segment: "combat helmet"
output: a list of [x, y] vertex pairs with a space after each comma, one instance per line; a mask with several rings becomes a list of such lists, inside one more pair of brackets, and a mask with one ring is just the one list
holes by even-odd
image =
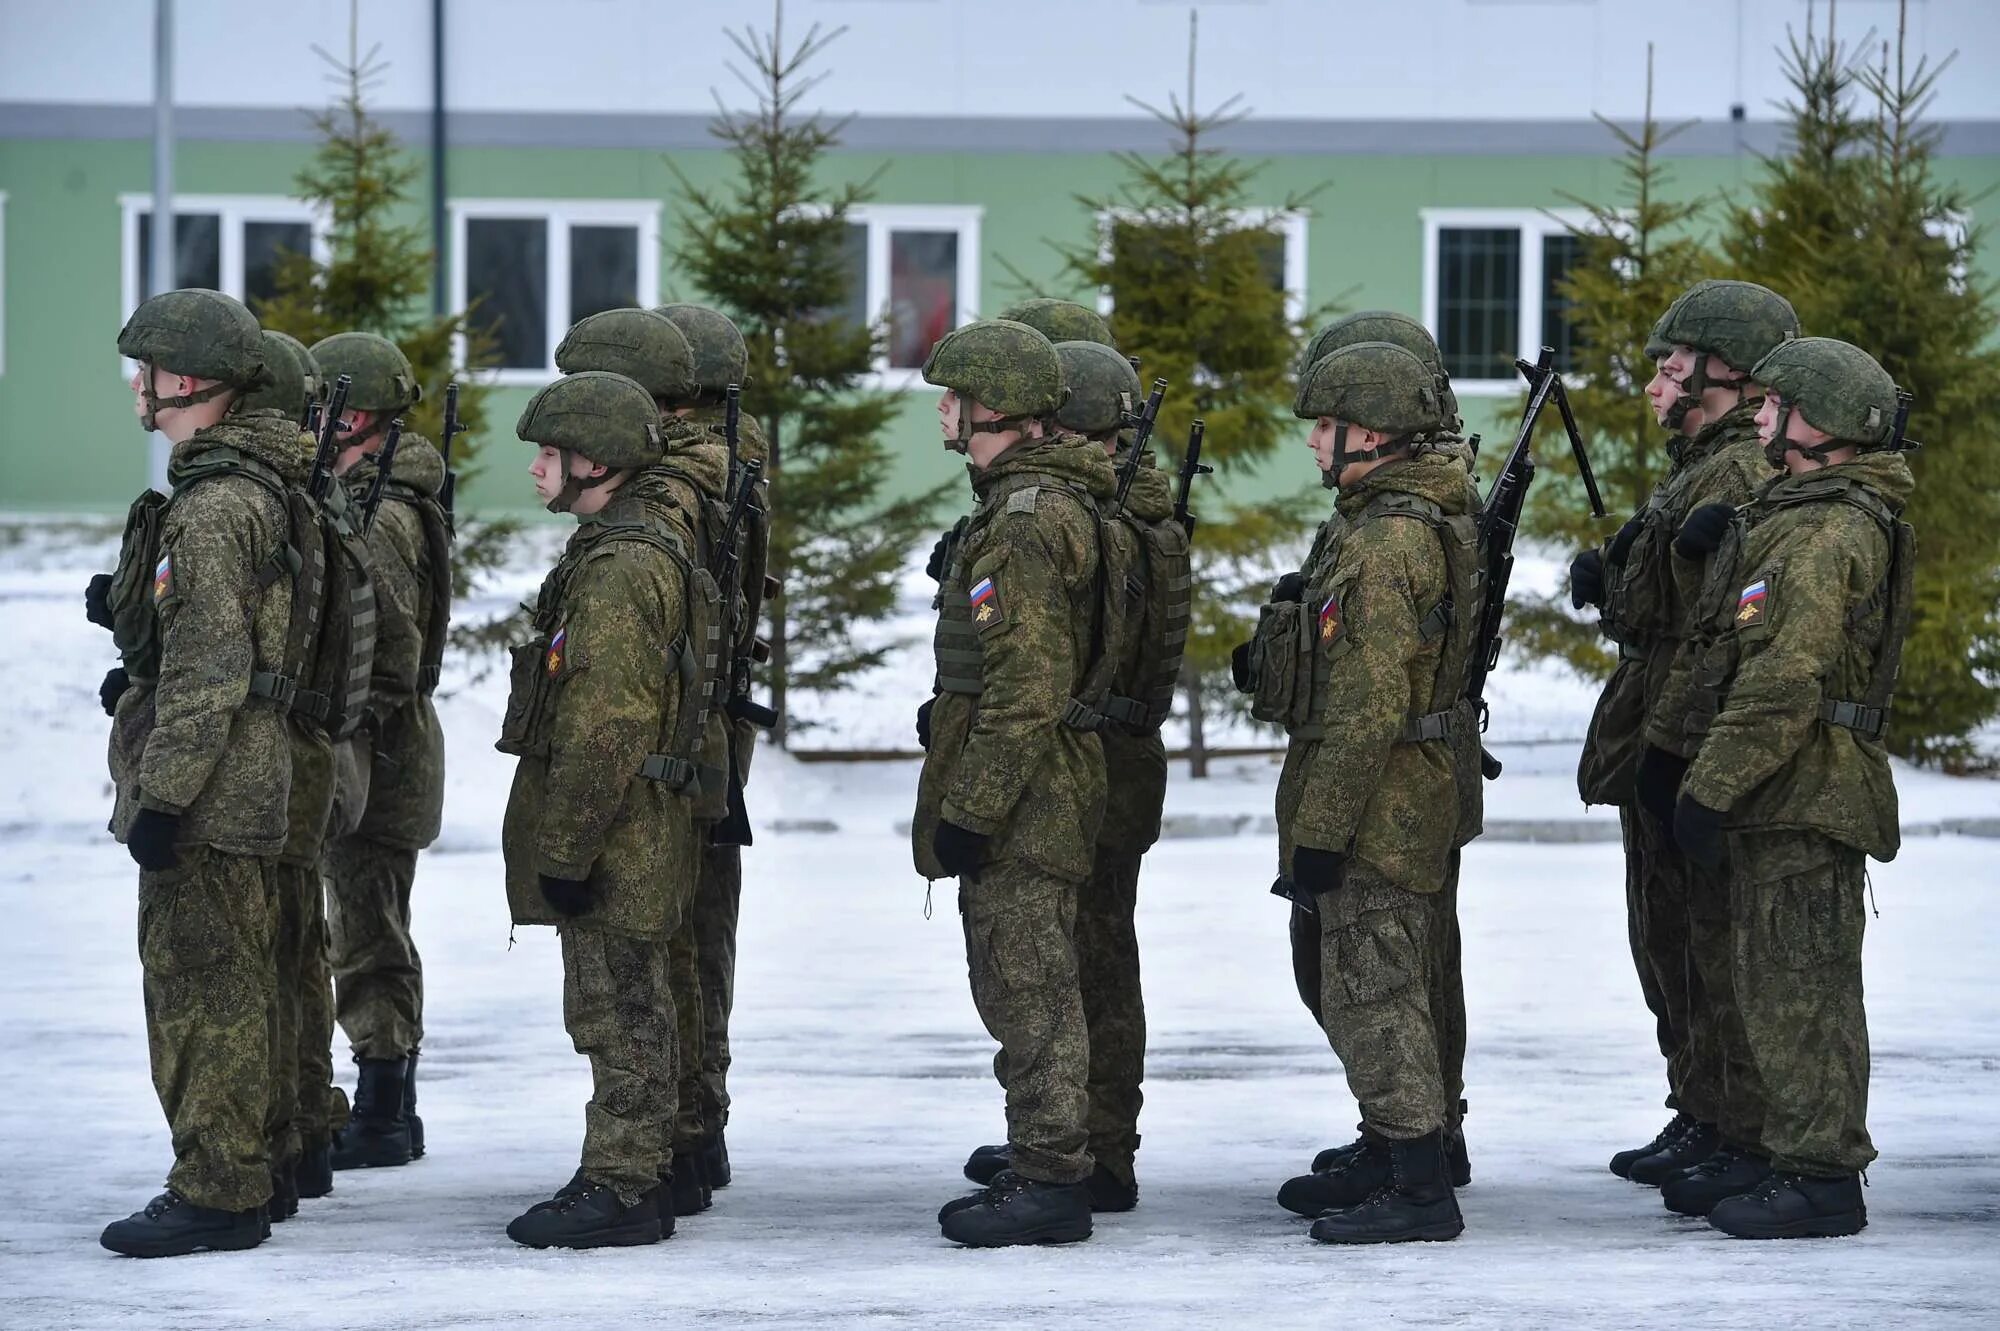
[[1109, 326], [1102, 316], [1085, 306], [1074, 302], [1047, 298], [1035, 298], [1017, 302], [1000, 311], [996, 318], [1022, 323], [1040, 332], [1054, 344], [1075, 341], [1093, 342], [1109, 347], [1115, 347]]
[[266, 339], [274, 339], [292, 348], [299, 359], [303, 375], [303, 387], [305, 398], [305, 405], [300, 417], [302, 423], [309, 417], [311, 404], [324, 401], [328, 386], [310, 349], [299, 339], [287, 333], [266, 330]]
[[[1344, 466], [1411, 451], [1418, 435], [1444, 429], [1445, 420], [1434, 377], [1420, 359], [1405, 349], [1389, 342], [1364, 342], [1338, 349], [1314, 363], [1301, 377], [1293, 412], [1302, 419], [1333, 418], [1336, 422], [1332, 465], [1322, 476], [1329, 489]], [[1351, 425], [1387, 434], [1389, 439], [1373, 449], [1349, 450], [1345, 444]]]
[[1055, 417], [1059, 427], [1078, 434], [1097, 438], [1122, 427], [1138, 409], [1143, 392], [1139, 376], [1128, 360], [1106, 344], [1085, 340], [1059, 341], [1055, 347], [1068, 396]]
[[274, 410], [297, 422], [303, 422], [310, 396], [308, 385], [311, 379], [307, 369], [309, 353], [297, 340], [281, 333], [266, 330], [261, 333], [268, 376], [266, 381], [243, 397], [243, 410]]
[[[1851, 445], [1863, 451], [1913, 447], [1898, 436], [1896, 421], [1901, 393], [1890, 375], [1871, 355], [1854, 345], [1831, 338], [1809, 337], [1782, 342], [1754, 365], [1750, 375], [1780, 397], [1780, 404], [1773, 438], [1766, 446], [1766, 458], [1779, 467], [1786, 452], [1794, 450], [1823, 464], [1834, 450]], [[1791, 412], [1797, 410], [1812, 427], [1832, 436], [1824, 445], [1806, 445], [1784, 440]]]
[[1301, 374], [1333, 351], [1364, 342], [1384, 342], [1399, 346], [1416, 356], [1432, 373], [1449, 430], [1458, 430], [1461, 424], [1459, 406], [1436, 341], [1421, 322], [1405, 314], [1386, 310], [1369, 310], [1346, 315], [1320, 329], [1308, 343], [1298, 363]]
[[374, 333], [357, 331], [335, 334], [311, 346], [310, 353], [328, 384], [345, 374], [350, 380], [346, 402], [347, 409], [373, 413], [376, 418], [366, 431], [343, 436], [347, 444], [358, 443], [386, 429], [390, 419], [422, 399], [422, 388], [406, 355], [390, 339]]
[[694, 363], [694, 382], [700, 397], [706, 400], [720, 401], [730, 385], [742, 385], [746, 382], [748, 357], [747, 347], [739, 329], [724, 313], [709, 307], [690, 303], [672, 303], [655, 307], [654, 312], [665, 316], [680, 330], [690, 347]]
[[[515, 427], [520, 440], [560, 451], [564, 468], [564, 487], [548, 505], [551, 512], [567, 512], [584, 491], [606, 484], [619, 473], [660, 463], [665, 451], [657, 404], [644, 385], [624, 375], [603, 371], [586, 371], [568, 375], [541, 389], [530, 399]], [[573, 453], [608, 469], [603, 476], [582, 480], [571, 474], [570, 457]]]
[[[1675, 345], [1686, 345], [1701, 354], [1665, 418], [1668, 428], [1678, 430], [1709, 387], [1730, 387], [1757, 380], [1752, 370], [1774, 347], [1799, 336], [1799, 320], [1790, 302], [1769, 288], [1747, 281], [1714, 279], [1698, 282], [1676, 299], [1653, 327], [1644, 350], [1655, 361], [1669, 355]], [[1707, 356], [1719, 357], [1737, 376], [1731, 379], [1712, 382], [1707, 374]]]
[[[141, 391], [145, 404], [140, 423], [149, 432], [157, 428], [156, 417], [161, 408], [183, 409], [212, 399], [225, 392], [254, 390], [268, 377], [265, 348], [257, 320], [242, 303], [223, 293], [203, 288], [185, 288], [150, 297], [134, 311], [118, 335], [119, 353], [149, 368], [141, 377]], [[152, 368], [178, 375], [216, 382], [187, 395], [164, 398], [155, 395]]]
[[[1064, 403], [1065, 393], [1061, 361], [1048, 337], [1024, 324], [1003, 319], [974, 322], [945, 335], [934, 345], [921, 372], [925, 382], [957, 392], [961, 400], [957, 436], [946, 446], [956, 452], [967, 452], [973, 434], [1017, 430], [1032, 420], [1053, 418]], [[996, 420], [973, 423], [969, 402], [977, 402], [1000, 415]]]
[[674, 405], [692, 399], [698, 391], [694, 350], [678, 325], [657, 311], [633, 308], [604, 311], [579, 321], [569, 330], [555, 351], [555, 367], [565, 375], [594, 370], [621, 374], [643, 385], [656, 400]]

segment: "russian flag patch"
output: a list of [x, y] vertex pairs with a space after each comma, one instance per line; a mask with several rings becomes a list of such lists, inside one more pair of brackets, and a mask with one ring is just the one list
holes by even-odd
[[1337, 597], [1330, 596], [1319, 611], [1317, 619], [1319, 639], [1323, 642], [1330, 642], [1338, 635], [1341, 626], [1340, 607]]
[[168, 597], [172, 589], [172, 566], [170, 553], [163, 553], [156, 566], [153, 584], [153, 595], [156, 605]]
[[982, 628], [995, 624], [1000, 614], [997, 585], [989, 575], [970, 588], [967, 595], [975, 623]]
[[545, 670], [549, 678], [560, 674], [565, 661], [566, 643], [566, 625], [558, 630], [550, 642], [546, 653]]
[[1761, 623], [1765, 615], [1768, 592], [1767, 582], [1761, 579], [1745, 587], [1740, 594], [1738, 608], [1734, 618], [1738, 626], [1747, 626]]

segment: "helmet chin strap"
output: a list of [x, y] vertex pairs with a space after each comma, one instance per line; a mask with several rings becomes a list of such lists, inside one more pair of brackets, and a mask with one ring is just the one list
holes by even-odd
[[1332, 465], [1322, 472], [1322, 489], [1338, 489], [1338, 475], [1351, 463], [1368, 462], [1413, 451], [1416, 440], [1415, 434], [1405, 434], [1388, 439], [1373, 448], [1351, 451], [1346, 447], [1350, 425], [1344, 421], [1336, 421]]
[[568, 513], [585, 493], [603, 486], [622, 474], [619, 470], [607, 468], [603, 475], [593, 478], [580, 478], [575, 475], [572, 465], [572, 458], [581, 455], [567, 449], [559, 449], [563, 467], [564, 484], [556, 496], [547, 502], [546, 509], [553, 513]]
[[1665, 423], [1668, 428], [1677, 431], [1681, 430], [1689, 414], [1702, 405], [1702, 399], [1709, 388], [1734, 388], [1737, 393], [1737, 405], [1741, 404], [1744, 394], [1743, 385], [1749, 381], [1747, 373], [1728, 379], [1710, 379], [1706, 367], [1711, 352], [1698, 352], [1695, 362], [1687, 378], [1679, 386], [1679, 395], [1668, 408]]
[[1034, 418], [1026, 415], [1005, 416], [982, 422], [974, 422], [971, 418], [972, 400], [952, 390], [958, 398], [960, 409], [956, 433], [944, 442], [947, 450], [962, 455], [968, 455], [974, 435], [982, 433], [1002, 433], [1012, 430], [1024, 431]]
[[140, 418], [142, 428], [149, 433], [158, 430], [157, 415], [162, 408], [184, 409], [211, 400], [229, 390], [229, 385], [218, 381], [190, 394], [162, 398], [156, 394], [154, 384], [158, 366], [151, 362], [141, 362], [141, 392], [145, 405]]

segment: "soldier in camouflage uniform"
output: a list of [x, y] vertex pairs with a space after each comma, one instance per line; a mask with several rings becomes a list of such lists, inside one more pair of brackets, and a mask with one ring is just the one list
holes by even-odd
[[646, 388], [620, 375], [587, 371], [561, 379], [531, 399], [516, 432], [540, 448], [531, 473], [549, 508], [577, 515], [579, 527], [535, 599], [532, 640], [514, 650], [511, 693], [499, 748], [520, 758], [502, 829], [509, 901], [516, 924], [555, 924], [563, 947], [565, 1023], [579, 1052], [589, 1057], [593, 1079], [580, 1167], [571, 1183], [509, 1224], [509, 1236], [529, 1247], [629, 1246], [655, 1242], [674, 1228], [671, 1211], [661, 1214], [675, 1096], [676, 1002], [668, 974], [666, 939], [681, 926], [693, 897], [700, 853], [693, 808], [704, 707], [715, 672], [704, 662], [720, 648], [712, 581], [690, 558], [682, 536], [663, 515], [662, 443], [657, 404]]
[[1328, 354], [1302, 374], [1294, 413], [1317, 422], [1310, 439], [1325, 482], [1340, 489], [1336, 518], [1322, 526], [1304, 569], [1261, 614], [1257, 637], [1238, 651], [1234, 666], [1259, 718], [1283, 721], [1292, 735], [1277, 793], [1281, 893], [1317, 917], [1321, 933], [1321, 1020], [1361, 1109], [1365, 1133], [1389, 1162], [1383, 1183], [1362, 1200], [1339, 1194], [1348, 1175], [1330, 1170], [1293, 1179], [1280, 1199], [1290, 1210], [1312, 1213], [1303, 1192], [1328, 1209], [1310, 1231], [1322, 1242], [1353, 1243], [1455, 1238], [1463, 1229], [1446, 1160], [1445, 1129], [1450, 1105], [1441, 1046], [1445, 997], [1439, 978], [1447, 896], [1460, 845], [1462, 748], [1476, 745], [1476, 723], [1461, 695], [1476, 603], [1477, 533], [1463, 454], [1417, 441], [1448, 426], [1436, 377], [1416, 356], [1387, 342], [1363, 342]]
[[1674, 793], [1673, 836], [1685, 858], [1724, 879], [1728, 893], [1732, 996], [1764, 1099], [1757, 1148], [1683, 1174], [1663, 1188], [1668, 1205], [1736, 1237], [1763, 1238], [1853, 1234], [1867, 1223], [1858, 1174], [1876, 1157], [1865, 1125], [1869, 1056], [1861, 970], [1866, 856], [1888, 861], [1899, 849], [1899, 810], [1883, 738], [1909, 615], [1916, 543], [1900, 516], [1914, 486], [1897, 423], [1898, 389], [1879, 364], [1855, 346], [1825, 338], [1803, 338], [1779, 344], [1750, 371], [1769, 391], [1756, 419], [1768, 462], [1783, 470], [1740, 509], [1721, 504], [1696, 509], [1676, 543], [1709, 566], [1692, 608], [1693, 634], [1647, 720], [1647, 742], [1692, 758]]
[[[1136, 895], [1142, 858], [1158, 837], [1167, 779], [1166, 748], [1146, 704], [1157, 680], [1175, 675], [1185, 634], [1189, 590], [1185, 534], [1173, 518], [1172, 486], [1147, 453], [1138, 461], [1123, 509], [1101, 526], [1104, 567], [1119, 585], [1115, 623], [1106, 626], [1102, 666], [1111, 679], [1095, 725], [1106, 755], [1107, 799], [1090, 878], [1079, 894], [1075, 940], [1089, 1052], [1089, 1148], [1095, 1164], [1087, 1184], [1093, 1212], [1131, 1210], [1138, 1193], [1134, 1168], [1142, 1094], [1146, 1030], [1135, 923]], [[1105, 341], [1077, 340], [1056, 342], [1069, 397], [1056, 417], [1058, 426], [1100, 444], [1121, 472], [1130, 460], [1131, 434], [1122, 431], [1138, 408], [1142, 387], [1133, 366]], [[1097, 315], [1065, 302], [1029, 302], [1018, 321], [1060, 332], [1064, 311], [1075, 311], [1084, 329]], [[979, 1147], [965, 1165], [966, 1177], [984, 1186], [1010, 1165], [1006, 1144]], [[1149, 606], [1164, 607], [1176, 601], [1157, 627], [1146, 620]]]
[[972, 1246], [1075, 1241], [1089, 1237], [1088, 1052], [1075, 942], [1079, 889], [1088, 880], [1105, 797], [1104, 753], [1097, 733], [1062, 723], [1085, 678], [1098, 625], [1099, 504], [1114, 494], [1114, 476], [1102, 446], [1060, 431], [1054, 418], [1065, 396], [1060, 359], [1046, 337], [1026, 325], [996, 320], [967, 325], [937, 342], [923, 371], [927, 381], [944, 388], [939, 410], [948, 446], [968, 454], [976, 507], [945, 569], [938, 596], [937, 691], [927, 713], [929, 740], [913, 822], [915, 868], [929, 880], [956, 876], [973, 996], [985, 1026], [1001, 1046], [1011, 1165], [981, 1192], [947, 1206], [939, 1217], [945, 1237]]
[[[368, 722], [340, 748], [332, 836], [325, 859], [337, 1018], [350, 1041], [359, 1072], [351, 1116], [340, 1130], [331, 1161], [335, 1169], [404, 1165], [425, 1152], [421, 1121], [416, 1115], [416, 1067], [422, 1036], [422, 967], [410, 929], [412, 895], [418, 852], [436, 838], [442, 820], [444, 746], [433, 701], [450, 608], [450, 526], [438, 499], [444, 481], [443, 457], [429, 441], [405, 429], [367, 546], [378, 615]], [[327, 381], [344, 374], [351, 378], [337, 471], [350, 496], [358, 500], [377, 477], [376, 459], [391, 421], [421, 399], [421, 387], [401, 350], [380, 335], [356, 332], [334, 335], [311, 349]]]
[[[1446, 1152], [1454, 1187], [1468, 1186], [1472, 1172], [1461, 1123], [1468, 1107], [1462, 1093], [1466, 1033], [1455, 861], [1438, 897], [1437, 959], [1434, 976], [1439, 991], [1433, 1007], [1446, 1101]], [[1344, 347], [1371, 341], [1387, 342], [1414, 354], [1432, 374], [1445, 418], [1443, 428], [1418, 435], [1416, 443], [1460, 458], [1467, 467], [1468, 511], [1477, 511], [1481, 503], [1470, 473], [1474, 451], [1461, 435], [1459, 408], [1435, 340], [1419, 321], [1394, 311], [1370, 310], [1347, 315], [1322, 328], [1308, 343], [1298, 362], [1301, 375], [1322, 358]], [[1390, 1160], [1382, 1145], [1359, 1124], [1354, 1142], [1320, 1150], [1311, 1163], [1312, 1174], [1337, 1174], [1339, 1178], [1310, 1185], [1302, 1178], [1281, 1189], [1281, 1200], [1299, 1201], [1306, 1214], [1317, 1216], [1329, 1203], [1348, 1204], [1362, 1199], [1388, 1179]], [[1289, 923], [1293, 974], [1303, 1003], [1322, 1027], [1321, 928], [1313, 912], [1295, 908]], [[1298, 594], [1281, 581], [1287, 597]]]
[[1646, 349], [1658, 368], [1645, 390], [1657, 420], [1670, 431], [1667, 470], [1643, 506], [1602, 549], [1585, 550], [1571, 565], [1572, 602], [1601, 608], [1603, 632], [1618, 648], [1620, 662], [1599, 699], [1579, 766], [1579, 790], [1584, 802], [1619, 806], [1626, 853], [1626, 902], [1631, 951], [1666, 1064], [1672, 1119], [1651, 1142], [1613, 1155], [1611, 1172], [1654, 1187], [1719, 1152], [1730, 1158], [1757, 1145], [1764, 1108], [1731, 996], [1727, 888], [1721, 877], [1688, 862], [1671, 843], [1672, 794], [1686, 768], [1686, 742], [1646, 749], [1644, 722], [1690, 629], [1689, 610], [1702, 578], [1703, 561], [1674, 553], [1674, 536], [1691, 511], [1707, 504], [1743, 504], [1770, 473], [1754, 426], [1765, 392], [1749, 372], [1772, 348], [1799, 333], [1792, 305], [1765, 287], [1743, 281], [1703, 281], [1676, 299], [1652, 329]]
[[175, 1160], [164, 1192], [143, 1210], [106, 1228], [100, 1242], [114, 1252], [146, 1257], [257, 1246], [273, 1178], [265, 1120], [271, 1101], [276, 856], [285, 848], [290, 762], [284, 717], [293, 590], [287, 489], [304, 471], [295, 421], [237, 415], [241, 397], [267, 378], [259, 327], [240, 303], [213, 291], [181, 290], [142, 303], [119, 335], [119, 352], [139, 363], [133, 385], [140, 422], [171, 440], [171, 498], [148, 491], [132, 508], [118, 566], [102, 597], [124, 664], [115, 710], [108, 758], [117, 801], [110, 828], [139, 866], [139, 941], [152, 1076], [172, 1132]]

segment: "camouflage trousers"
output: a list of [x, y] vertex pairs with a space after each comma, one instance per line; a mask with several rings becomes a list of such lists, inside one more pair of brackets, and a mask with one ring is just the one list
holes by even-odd
[[420, 1045], [422, 1038], [422, 965], [411, 934], [411, 898], [418, 852], [347, 836], [330, 842], [326, 859], [330, 933], [337, 1019], [359, 1059], [399, 1059]]
[[201, 845], [182, 845], [174, 870], [140, 872], [137, 927], [152, 1078], [170, 1130], [175, 1159], [166, 1183], [192, 1203], [236, 1212], [262, 1204], [270, 1195], [271, 1167], [265, 1124], [272, 1100], [275, 917], [278, 909], [272, 861], [226, 854]]
[[[1444, 1128], [1449, 1135], [1459, 1132], [1465, 1110], [1463, 1071], [1467, 1040], [1460, 929], [1457, 906], [1460, 854], [1455, 850], [1449, 859], [1446, 879], [1439, 892], [1427, 898], [1435, 914], [1435, 926], [1427, 931], [1433, 957], [1425, 973], [1430, 1024], [1437, 1051], [1439, 1085], [1444, 1102]], [[1293, 970], [1300, 997], [1322, 1030], [1326, 1030], [1323, 957], [1327, 949], [1321, 917], [1296, 908], [1291, 913], [1290, 935]]]
[[1135, 918], [1141, 855], [1098, 847], [1092, 875], [1079, 892], [1076, 915], [1075, 947], [1088, 1049], [1088, 1147], [1093, 1160], [1126, 1182], [1132, 1180], [1134, 1158], [1140, 1142], [1137, 1123], [1142, 1103], [1146, 1032]]
[[576, 1050], [589, 1060], [594, 1090], [586, 1107], [581, 1163], [585, 1176], [614, 1190], [624, 1204], [632, 1205], [655, 1186], [667, 1167], [675, 1108], [676, 1003], [668, 975], [667, 952], [661, 942], [571, 922], [559, 929], [564, 977], [564, 1021]]
[[1701, 1122], [1715, 1124], [1727, 1141], [1748, 1147], [1758, 1143], [1763, 1114], [1763, 1089], [1747, 1048], [1740, 1012], [1733, 996], [1729, 886], [1726, 876], [1689, 863], [1655, 819], [1634, 805], [1620, 808], [1626, 859], [1626, 889], [1629, 944], [1645, 1002], [1656, 1020], [1656, 1039], [1667, 1064], [1668, 1104]]
[[1020, 860], [1003, 860], [986, 866], [960, 888], [959, 898], [972, 996], [986, 1030], [1001, 1046], [998, 1068], [1004, 1089], [1012, 1169], [1027, 1179], [1058, 1183], [1080, 1182], [1092, 1172], [1087, 1126], [1090, 1061], [1075, 942], [1079, 889]]
[[727, 1125], [729, 1104], [726, 1082], [730, 1061], [728, 1030], [734, 995], [737, 926], [740, 912], [741, 848], [706, 846], [703, 851], [695, 895], [685, 924], [668, 942], [670, 976], [679, 1004], [678, 1110], [673, 1133], [676, 1151], [693, 1152], [706, 1136]]
[[1862, 964], [1866, 885], [1864, 855], [1822, 835], [1803, 831], [1758, 831], [1729, 837], [1734, 997], [1765, 1098], [1760, 1145], [1779, 1171], [1818, 1175], [1846, 1174], [1866, 1168], [1877, 1157], [1866, 1127], [1870, 1051], [1863, 995]]
[[301, 898], [307, 909], [303, 963], [298, 984], [299, 998], [298, 1111], [294, 1121], [302, 1148], [315, 1148], [329, 1144], [334, 1133], [347, 1124], [349, 1105], [344, 1089], [336, 1084], [332, 1045], [336, 1026], [330, 938], [323, 878], [318, 867], [310, 871], [310, 894]]
[[265, 1125], [275, 1166], [294, 1160], [306, 1145], [323, 1145], [331, 1133], [326, 1116], [331, 1075], [332, 990], [326, 954], [326, 928], [323, 891], [317, 867], [278, 862], [272, 868], [276, 905], [274, 918], [273, 1057], [270, 1106]]

